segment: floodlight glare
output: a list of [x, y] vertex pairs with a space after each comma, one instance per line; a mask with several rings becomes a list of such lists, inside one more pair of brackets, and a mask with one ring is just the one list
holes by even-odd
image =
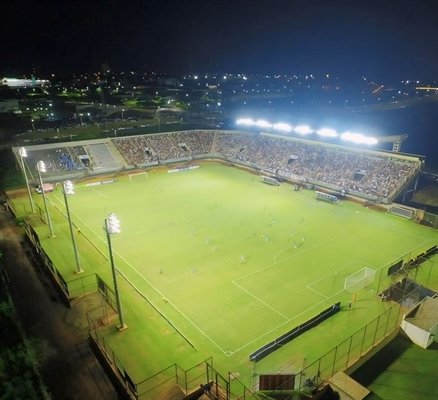
[[369, 137], [367, 137], [359, 133], [356, 133], [346, 132], [341, 135], [341, 139], [351, 141], [358, 144], [375, 144], [378, 142], [375, 138]]
[[257, 122], [255, 124], [260, 127], [269, 128], [273, 127], [271, 126], [273, 125], [268, 122], [264, 120], [257, 120]]
[[70, 195], [74, 194], [74, 190], [73, 183], [71, 181], [67, 180], [63, 182], [64, 192], [66, 195]]
[[289, 125], [284, 123], [277, 123], [273, 125], [273, 128], [281, 131], [290, 132], [292, 129], [293, 128]]
[[25, 148], [23, 147], [22, 146], [19, 150], [19, 155], [22, 157], [27, 157], [27, 152]]
[[44, 162], [43, 161], [39, 161], [37, 164], [38, 171], [44, 173], [46, 172], [46, 167]]
[[112, 213], [108, 215], [107, 220], [107, 229], [108, 233], [112, 234], [119, 233], [121, 232], [120, 227], [120, 223], [117, 217]]
[[241, 118], [236, 121], [236, 124], [249, 125], [254, 125], [255, 123], [252, 119], [248, 118]]
[[299, 126], [295, 127], [294, 131], [301, 134], [308, 134], [312, 132], [312, 130], [307, 126]]
[[319, 130], [316, 133], [321, 136], [330, 137], [337, 137], [338, 135], [335, 130], [327, 128], [323, 128]]

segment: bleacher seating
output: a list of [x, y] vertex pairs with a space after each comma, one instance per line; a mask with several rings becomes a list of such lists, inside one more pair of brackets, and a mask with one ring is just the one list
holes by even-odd
[[264, 169], [274, 171], [282, 177], [295, 177], [303, 181], [310, 180], [337, 186], [347, 191], [353, 191], [377, 198], [389, 198], [418, 171], [419, 164], [412, 162], [402, 162], [389, 157], [379, 157], [342, 147], [327, 147], [317, 143], [313, 144], [256, 134], [248, 133], [217, 133], [213, 131], [190, 131], [117, 139], [113, 139], [127, 160], [133, 164], [147, 162], [155, 157], [145, 157], [144, 148], [151, 149], [157, 160], [164, 160], [187, 157], [187, 155], [178, 144], [185, 144], [189, 150], [192, 157], [198, 155], [211, 153], [213, 142], [215, 142], [214, 153], [232, 160], [249, 163]]
[[230, 131], [195, 130], [187, 131], [126, 137], [111, 139], [112, 153], [105, 143], [44, 150], [35, 150], [31, 152], [32, 158], [45, 161], [50, 172], [54, 173], [71, 170], [83, 167], [79, 157], [86, 154], [90, 156], [94, 169], [103, 170], [120, 169], [122, 160], [115, 160], [113, 145], [122, 155], [127, 165], [142, 165], [172, 160], [192, 158], [210, 154], [224, 158], [229, 161], [245, 163], [251, 167], [268, 171], [279, 179], [288, 178], [330, 187], [334, 187], [358, 194], [368, 198], [391, 200], [400, 190], [420, 169], [420, 161], [396, 158], [389, 153], [377, 153], [339, 146], [328, 146], [320, 143], [245, 132]]
[[105, 143], [95, 144], [84, 146], [86, 151], [91, 157], [93, 165], [93, 169], [95, 170], [104, 169], [102, 170], [108, 169], [108, 170], [120, 168], [120, 166], [117, 161], [116, 161], [107, 147]]

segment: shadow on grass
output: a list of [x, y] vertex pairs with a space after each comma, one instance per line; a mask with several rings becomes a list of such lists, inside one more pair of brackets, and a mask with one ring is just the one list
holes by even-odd
[[412, 344], [409, 340], [397, 335], [397, 337], [386, 346], [351, 375], [351, 377], [365, 387], [369, 386], [378, 376], [382, 373], [409, 348]]

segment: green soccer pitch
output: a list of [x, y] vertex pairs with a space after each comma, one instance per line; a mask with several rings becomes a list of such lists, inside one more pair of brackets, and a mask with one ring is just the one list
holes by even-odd
[[[72, 219], [82, 232], [77, 241], [84, 275], [98, 273], [111, 286], [110, 264], [107, 260], [108, 250], [103, 224], [109, 212], [116, 214], [121, 224], [121, 233], [112, 236], [115, 264], [122, 274], [180, 330], [193, 345], [194, 349], [120, 276], [121, 300], [128, 329], [117, 333], [113, 326], [104, 330], [106, 339], [136, 383], [176, 362], [188, 368], [212, 355], [220, 372], [238, 372], [245, 383], [249, 383], [252, 367], [247, 356], [262, 345], [310, 318], [337, 301], [345, 303], [353, 298], [344, 288], [345, 278], [366, 267], [376, 270], [374, 282], [357, 293], [357, 300], [351, 313], [340, 313], [262, 360], [259, 368], [272, 372], [291, 362], [296, 362], [294, 369], [299, 370], [302, 357], [315, 360], [389, 307], [376, 298], [377, 289], [386, 284], [386, 268], [401, 257], [415, 256], [438, 242], [436, 232], [407, 220], [345, 201], [338, 205], [316, 200], [316, 194], [309, 190], [294, 191], [292, 185], [273, 186], [262, 183], [259, 177], [235, 168], [213, 163], [202, 163], [199, 169], [170, 173], [163, 170], [149, 170], [148, 176], [121, 177], [114, 183], [96, 186], [76, 185], [75, 195], [68, 197]], [[48, 195], [56, 238], [47, 239], [47, 226], [34, 220], [44, 248], [67, 282], [79, 278], [72, 272], [75, 266], [66, 220], [55, 206], [65, 211], [63, 194], [58, 190]], [[101, 254], [82, 237], [87, 236]]]

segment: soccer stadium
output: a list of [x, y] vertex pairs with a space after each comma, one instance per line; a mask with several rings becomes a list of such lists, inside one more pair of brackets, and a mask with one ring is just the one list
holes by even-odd
[[[29, 243], [35, 250], [35, 260], [57, 289], [58, 297], [70, 308], [81, 298], [98, 295], [101, 300], [88, 313], [89, 343], [105, 368], [129, 399], [170, 399], [197, 398], [240, 399], [309, 398], [340, 391], [361, 393], [352, 398], [369, 398], [370, 391], [349, 377], [362, 363], [398, 335], [401, 326], [414, 343], [419, 342], [415, 329], [407, 329], [437, 296], [437, 231], [423, 221], [431, 219], [425, 212], [395, 202], [414, 187], [425, 160], [422, 156], [374, 150], [366, 146], [349, 146], [291, 136], [243, 131], [195, 130], [76, 142], [49, 144], [12, 149], [26, 178], [27, 189], [8, 191], [6, 207], [23, 222]], [[423, 348], [432, 345], [437, 329], [437, 324], [422, 326]]]

